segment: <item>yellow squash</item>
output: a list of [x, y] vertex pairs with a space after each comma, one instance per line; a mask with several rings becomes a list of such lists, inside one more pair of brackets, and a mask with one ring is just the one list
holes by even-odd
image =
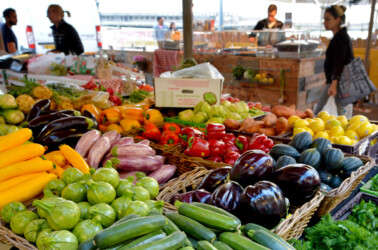
[[66, 159], [73, 167], [78, 169], [83, 173], [89, 173], [89, 169], [90, 169], [88, 165], [82, 156], [74, 150], [74, 149], [67, 145], [61, 145], [59, 148], [61, 152]]
[[9, 134], [8, 135], [0, 136], [0, 153], [12, 148], [22, 145], [22, 144], [30, 139], [32, 135], [32, 131], [30, 129], [26, 128], [23, 128], [19, 130]]
[[58, 151], [53, 151], [44, 155], [45, 158], [60, 166], [64, 166], [66, 164], [66, 160], [61, 151], [57, 150]]
[[50, 181], [58, 177], [54, 174], [44, 174], [28, 180], [18, 185], [0, 192], [0, 209], [5, 205], [13, 201], [17, 201], [22, 202], [26, 201], [34, 197], [42, 192], [45, 185]]
[[11, 164], [31, 159], [35, 157], [43, 155], [45, 149], [42, 145], [34, 143], [30, 143], [32, 144], [24, 144], [10, 149], [0, 153], [0, 169]]
[[41, 175], [46, 174], [46, 172], [39, 172], [35, 173], [23, 175], [22, 175], [9, 179], [5, 181], [0, 182], [0, 192], [7, 189], [19, 184], [23, 183], [23, 182], [38, 176]]

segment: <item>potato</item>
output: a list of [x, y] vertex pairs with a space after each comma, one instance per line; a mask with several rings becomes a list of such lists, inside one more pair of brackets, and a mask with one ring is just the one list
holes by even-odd
[[274, 136], [275, 134], [275, 128], [259, 128], [258, 132], [262, 134], [265, 134], [267, 136]]
[[238, 120], [229, 118], [230, 119], [226, 119], [223, 123], [227, 129], [231, 129], [236, 130], [240, 128], [240, 122]]
[[246, 132], [252, 133], [256, 133], [259, 132], [259, 129], [264, 127], [264, 121], [255, 121], [252, 125], [246, 128]]
[[278, 118], [278, 119], [276, 123], [275, 129], [276, 133], [276, 135], [278, 135], [288, 132], [289, 128], [288, 120], [286, 118], [282, 117]]
[[313, 111], [311, 109], [307, 109], [305, 110], [306, 118], [314, 118], [315, 117]]
[[295, 110], [295, 115], [296, 115], [302, 119], [306, 118], [307, 114], [304, 112], [299, 110]]
[[240, 126], [239, 131], [246, 131], [247, 128], [251, 126], [252, 126], [255, 121], [253, 118], [249, 117], [247, 118], [246, 118], [241, 122]]
[[265, 127], [271, 127], [275, 125], [277, 121], [277, 116], [275, 114], [271, 113], [270, 113], [266, 115], [263, 119]]
[[290, 109], [290, 108], [283, 105], [276, 105], [276, 106], [272, 108], [271, 112], [275, 114], [278, 117], [282, 117], [289, 118], [291, 116], [297, 115], [295, 111], [296, 110]]

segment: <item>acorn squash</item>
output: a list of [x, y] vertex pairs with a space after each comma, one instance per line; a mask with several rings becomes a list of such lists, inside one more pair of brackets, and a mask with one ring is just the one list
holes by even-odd
[[288, 165], [297, 163], [295, 159], [293, 157], [285, 155], [281, 156], [280, 156], [277, 161], [275, 165], [275, 168], [276, 170]]
[[289, 144], [298, 150], [298, 152], [302, 152], [310, 147], [312, 143], [312, 135], [308, 132], [302, 132], [295, 135], [292, 140]]
[[321, 157], [320, 153], [315, 149], [317, 148], [311, 148], [304, 150], [301, 154], [298, 160], [298, 163], [301, 163], [309, 165], [317, 169], [319, 168], [321, 161]]
[[340, 172], [342, 176], [346, 178], [350, 176], [352, 172], [357, 171], [360, 167], [364, 165], [363, 161], [359, 158], [354, 156], [350, 156], [352, 157], [348, 157], [344, 158]]
[[344, 153], [339, 149], [333, 148], [329, 148], [325, 150], [324, 155], [324, 166], [325, 170], [332, 172], [337, 172], [342, 166], [344, 159]]

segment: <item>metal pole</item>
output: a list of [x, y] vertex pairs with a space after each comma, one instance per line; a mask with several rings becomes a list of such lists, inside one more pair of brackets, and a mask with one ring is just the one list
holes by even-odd
[[219, 0], [220, 7], [219, 12], [219, 29], [220, 31], [223, 30], [224, 21], [223, 16], [223, 0]]
[[365, 54], [365, 63], [364, 61], [366, 71], [369, 73], [370, 63], [370, 51], [372, 39], [372, 31], [374, 19], [374, 15], [375, 11], [376, 0], [372, 0], [371, 11], [370, 15], [370, 19], [368, 33], [367, 44]]
[[184, 59], [191, 58], [193, 58], [193, 43], [192, 22], [193, 17], [192, 12], [192, 0], [182, 0], [183, 6], [183, 30], [184, 50]]

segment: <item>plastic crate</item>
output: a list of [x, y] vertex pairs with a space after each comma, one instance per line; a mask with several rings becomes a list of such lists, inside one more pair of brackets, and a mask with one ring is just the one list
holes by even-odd
[[378, 174], [376, 175], [372, 178], [365, 184], [360, 188], [360, 190], [361, 192], [376, 196], [377, 198], [378, 196], [378, 191], [376, 191], [370, 190], [371, 185], [372, 183], [372, 179], [374, 178], [378, 178]]
[[372, 201], [373, 202], [377, 204], [378, 204], [378, 197], [368, 194], [360, 192], [344, 206], [331, 217], [335, 220], [346, 220], [351, 213], [353, 208], [358, 204], [360, 203], [362, 199], [366, 202]]

